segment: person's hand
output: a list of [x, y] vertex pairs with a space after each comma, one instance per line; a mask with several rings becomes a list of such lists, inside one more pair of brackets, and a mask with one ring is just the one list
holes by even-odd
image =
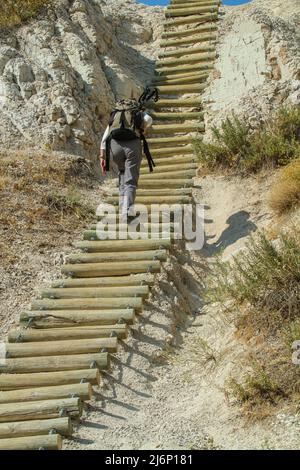
[[100, 165], [102, 173], [105, 177], [106, 174], [106, 161], [104, 157], [100, 156]]

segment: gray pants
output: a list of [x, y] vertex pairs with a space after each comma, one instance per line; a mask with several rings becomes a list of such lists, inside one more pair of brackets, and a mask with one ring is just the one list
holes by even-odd
[[126, 215], [130, 214], [130, 210], [134, 205], [140, 170], [142, 155], [142, 147], [141, 140], [137, 138], [136, 140], [124, 141], [119, 141], [111, 140], [111, 157], [114, 163], [117, 165], [119, 173], [119, 185], [120, 207], [122, 215], [126, 216]]

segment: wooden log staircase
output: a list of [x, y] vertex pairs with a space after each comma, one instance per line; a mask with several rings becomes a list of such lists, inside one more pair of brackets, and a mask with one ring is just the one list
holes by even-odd
[[[84, 408], [84, 402], [90, 400], [93, 393], [93, 386], [100, 386], [101, 370], [109, 368], [109, 357], [117, 350], [118, 340], [126, 338], [128, 326], [134, 323], [142, 313], [144, 300], [149, 295], [155, 274], [159, 272], [173, 240], [171, 235], [164, 236], [164, 222], [155, 223], [160, 238], [113, 240], [100, 240], [95, 221], [84, 233], [83, 240], [73, 244], [81, 253], [71, 254], [62, 268], [63, 277], [41, 292], [40, 298], [33, 301], [30, 309], [21, 313], [19, 326], [9, 332], [0, 359], [0, 449], [16, 450], [61, 449], [62, 440], [72, 436], [72, 422], [79, 420]], [[218, 10], [220, 5], [219, 0], [171, 0], [166, 12], [160, 52], [152, 84], [158, 87], [160, 98], [149, 111], [155, 121], [148, 140], [156, 163], [155, 171], [150, 174], [144, 161], [142, 165], [137, 201], [148, 206], [152, 203], [191, 203], [193, 181], [197, 166], [191, 144], [192, 138], [204, 132], [203, 113], [201, 109], [201, 94], [205, 88], [208, 75], [213, 68], [216, 52]], [[116, 187], [107, 197], [106, 202], [118, 205], [118, 192]]]

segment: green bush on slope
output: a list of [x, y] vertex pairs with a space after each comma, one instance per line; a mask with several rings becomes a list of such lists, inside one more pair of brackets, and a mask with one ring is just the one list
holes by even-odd
[[269, 122], [256, 132], [252, 132], [248, 124], [234, 116], [231, 119], [227, 118], [221, 125], [220, 129], [215, 127], [212, 129], [213, 139], [211, 143], [206, 143], [194, 138], [194, 149], [197, 156], [202, 165], [208, 170], [227, 169], [244, 173], [256, 172], [263, 168], [278, 167], [286, 164], [300, 154], [300, 107], [286, 107], [280, 109], [276, 115]]

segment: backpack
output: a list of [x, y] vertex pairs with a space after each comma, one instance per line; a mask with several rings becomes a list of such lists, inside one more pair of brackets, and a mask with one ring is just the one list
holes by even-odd
[[118, 141], [122, 141], [133, 140], [139, 138], [143, 141], [143, 151], [147, 159], [150, 172], [153, 172], [153, 168], [155, 164], [151, 155], [148, 144], [144, 135], [142, 127], [144, 111], [144, 104], [152, 98], [156, 101], [158, 100], [158, 93], [156, 88], [154, 89], [147, 87], [140, 97], [138, 101], [132, 100], [122, 100], [117, 102], [115, 108], [111, 113], [109, 121], [109, 126], [110, 132], [106, 142], [106, 168], [109, 172], [109, 161], [111, 140], [114, 139]]

